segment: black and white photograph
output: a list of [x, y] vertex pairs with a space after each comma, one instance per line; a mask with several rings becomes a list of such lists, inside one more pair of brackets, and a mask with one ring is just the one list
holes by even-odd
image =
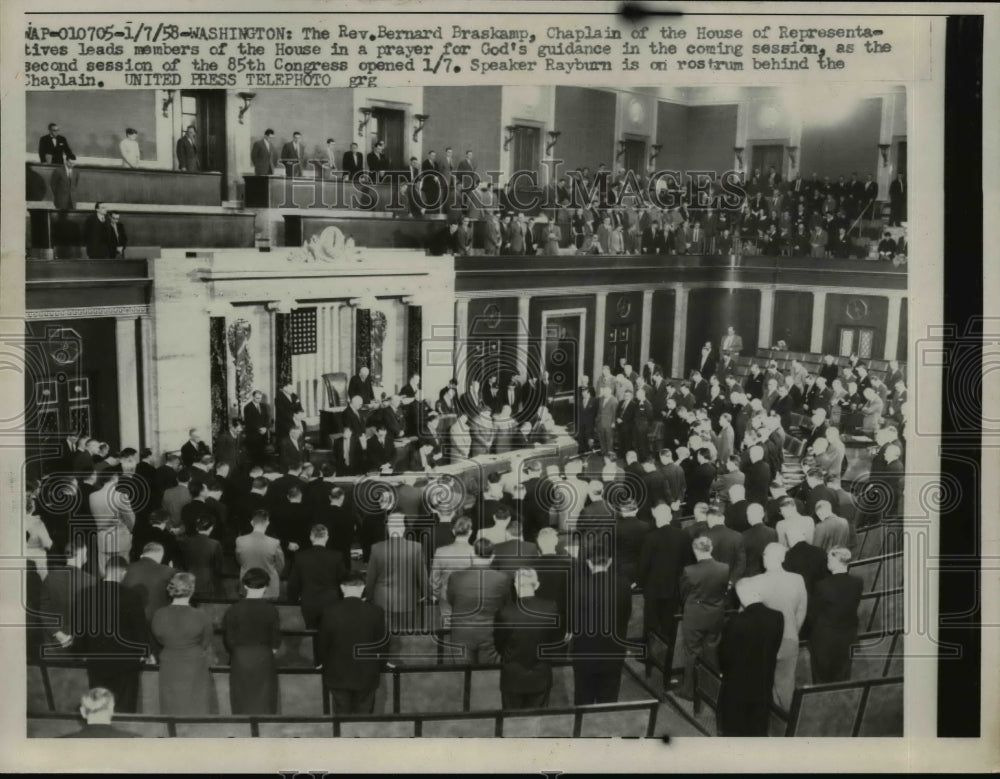
[[[265, 746], [259, 739], [440, 739], [436, 760], [484, 739], [528, 739], [520, 768], [540, 749], [636, 744], [646, 763], [607, 763], [602, 770], [744, 769], [733, 751], [751, 743], [777, 765], [807, 770], [801, 754], [782, 764], [782, 745], [797, 738], [847, 766], [851, 752], [877, 755], [868, 770], [911, 770], [910, 739], [943, 736], [940, 686], [947, 657], [993, 666], [995, 637], [974, 656], [944, 636], [946, 518], [994, 487], [985, 462], [944, 466], [942, 425], [961, 419], [966, 400], [941, 398], [942, 334], [945, 262], [942, 175], [944, 17], [835, 15], [671, 15], [658, 5], [538, 3], [547, 13], [405, 7], [256, 13], [219, 2], [217, 15], [108, 10], [77, 17], [56, 3], [49, 14], [10, 13], [22, 75], [17, 123], [4, 119], [4, 294], [24, 293], [4, 314], [5, 403], [4, 460], [5, 636], [16, 644], [8, 674], [24, 681], [7, 705], [27, 749], [72, 738], [239, 739], [237, 751]], [[995, 710], [976, 681], [978, 743], [969, 765], [996, 766]], [[996, 625], [986, 546], [996, 534], [981, 535], [982, 572], [952, 574], [966, 591], [988, 587], [975, 618]], [[418, 770], [388, 741], [366, 770]], [[698, 762], [657, 767], [677, 749]], [[966, 377], [985, 392], [977, 362]], [[966, 287], [990, 298], [981, 276]]]

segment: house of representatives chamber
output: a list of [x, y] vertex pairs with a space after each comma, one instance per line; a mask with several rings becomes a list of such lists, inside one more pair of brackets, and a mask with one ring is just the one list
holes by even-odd
[[29, 736], [134, 734], [147, 737], [404, 736], [886, 736], [902, 734], [903, 465], [908, 422], [906, 95], [902, 89], [849, 93], [823, 104], [787, 89], [517, 87], [476, 86], [349, 90], [31, 92], [27, 94], [25, 580]]

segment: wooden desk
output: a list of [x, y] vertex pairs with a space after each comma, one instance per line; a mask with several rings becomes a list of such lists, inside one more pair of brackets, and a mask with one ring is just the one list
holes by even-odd
[[303, 215], [284, 215], [285, 246], [301, 246], [328, 227], [338, 227], [346, 237], [352, 237], [357, 246], [387, 248], [428, 249], [439, 233], [445, 228], [446, 222], [440, 219], [415, 219], [403, 216], [399, 217], [356, 218]]
[[[85, 203], [96, 202], [218, 206], [222, 201], [222, 176], [221, 172], [189, 173], [180, 171], [145, 168], [134, 169], [116, 166], [77, 165], [79, 179], [76, 190], [76, 201]], [[50, 183], [52, 171], [59, 166], [28, 162], [26, 166], [26, 201], [53, 201]]]
[[248, 208], [333, 208], [369, 211], [387, 211], [390, 203], [392, 187], [388, 184], [364, 184], [339, 180], [278, 176], [244, 176], [244, 202]]
[[[251, 213], [186, 213], [151, 211], [131, 211], [120, 214], [131, 246], [179, 248], [253, 248], [255, 240], [255, 215]], [[29, 232], [27, 245], [30, 250], [54, 250], [58, 259], [86, 257], [84, 227], [92, 211], [57, 211], [50, 209], [30, 209], [29, 214]]]

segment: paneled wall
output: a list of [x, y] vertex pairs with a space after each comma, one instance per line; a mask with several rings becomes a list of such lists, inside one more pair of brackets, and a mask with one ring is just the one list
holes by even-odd
[[48, 123], [56, 122], [77, 157], [93, 157], [120, 160], [119, 142], [125, 138], [125, 127], [132, 127], [139, 132], [139, 143], [142, 160], [150, 161], [157, 160], [156, 133], [156, 98], [154, 90], [90, 90], [86, 91], [30, 91], [26, 93], [26, 136], [27, 152], [37, 158], [38, 143], [41, 136], [47, 134]]
[[884, 355], [886, 330], [888, 314], [888, 297], [872, 295], [861, 295], [827, 294], [824, 318], [823, 351], [838, 354], [841, 327], [864, 328], [872, 328], [874, 332], [872, 354], [876, 359]]
[[613, 92], [580, 87], [558, 86], [556, 90], [555, 105], [555, 127], [563, 133], [559, 140], [558, 153], [565, 161], [564, 170], [572, 170], [578, 167], [589, 167], [593, 172], [602, 161], [612, 170], [614, 164], [616, 96]]
[[810, 347], [810, 328], [813, 312], [813, 293], [806, 291], [777, 290], [775, 294], [771, 344], [760, 344], [765, 348], [785, 339], [790, 351], [808, 351]]
[[348, 150], [352, 141], [358, 142], [362, 152], [366, 152], [364, 141], [355, 137], [358, 117], [354, 114], [352, 90], [347, 88], [319, 89], [260, 89], [247, 116], [250, 127], [251, 142], [259, 140], [267, 128], [275, 130], [274, 144], [279, 152], [283, 144], [291, 140], [293, 131], [301, 131], [308, 156], [319, 157], [325, 153], [326, 138], [334, 138], [339, 158]]
[[583, 362], [575, 366], [567, 366], [566, 371], [572, 375], [578, 376], [581, 372], [589, 375], [589, 369], [593, 364], [596, 302], [594, 295], [566, 295], [556, 296], [532, 297], [529, 310], [529, 332], [535, 335], [542, 334], [543, 312], [562, 310], [583, 309], [585, 320], [583, 335]]
[[462, 159], [467, 148], [472, 150], [480, 173], [498, 170], [500, 165], [499, 152], [501, 144], [501, 86], [472, 86], [424, 87], [424, 112], [430, 116], [422, 135], [423, 148], [426, 152], [431, 149], [437, 150], [439, 160], [443, 158], [444, 148], [452, 146], [456, 162]]
[[607, 295], [604, 337], [604, 363], [610, 365], [613, 371], [617, 371], [622, 357], [638, 371], [641, 364], [641, 349], [642, 335], [641, 331], [643, 300], [642, 292], [633, 292], [620, 293], [612, 292]]
[[[475, 378], [483, 384], [490, 375], [498, 375], [501, 385], [509, 380], [510, 376], [518, 373], [518, 333], [521, 326], [518, 316], [518, 299], [514, 297], [501, 298], [485, 298], [469, 300], [468, 308], [466, 367], [465, 374], [468, 380]], [[456, 365], [456, 375], [462, 375], [461, 369]]]
[[663, 146], [655, 163], [658, 169], [683, 171], [687, 163], [687, 139], [688, 127], [687, 120], [688, 110], [686, 106], [675, 103], [660, 101], [657, 108], [657, 126], [656, 143]]
[[663, 367], [665, 377], [673, 376], [672, 354], [674, 335], [674, 320], [676, 301], [676, 294], [673, 289], [655, 290], [652, 300], [650, 346], [649, 354], [652, 359]]
[[716, 105], [692, 106], [688, 108], [686, 169], [722, 172], [730, 169], [733, 163], [737, 121], [737, 105]]
[[685, 374], [700, 363], [701, 350], [705, 342], [711, 341], [716, 349], [728, 326], [732, 325], [743, 340], [745, 354], [752, 354], [756, 351], [760, 309], [760, 291], [755, 289], [696, 288], [689, 291], [685, 361]]
[[878, 148], [881, 120], [881, 98], [871, 98], [858, 101], [846, 106], [843, 115], [829, 121], [807, 121], [803, 127], [800, 146], [800, 167], [803, 177], [808, 177], [815, 171], [822, 175], [829, 175], [834, 182], [837, 176], [842, 175], [848, 178], [852, 172], [857, 172], [859, 179], [863, 180], [866, 174], [875, 174], [878, 157]]

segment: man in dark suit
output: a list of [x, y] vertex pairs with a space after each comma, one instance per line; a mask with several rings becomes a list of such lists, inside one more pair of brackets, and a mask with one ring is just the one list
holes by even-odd
[[196, 140], [197, 132], [195, 126], [191, 125], [186, 128], [185, 134], [176, 142], [176, 155], [178, 170], [189, 172], [200, 172], [200, 160]]
[[740, 613], [730, 618], [722, 631], [718, 652], [719, 666], [723, 676], [717, 707], [717, 725], [722, 736], [768, 736], [769, 706], [772, 695], [777, 654], [781, 645], [784, 627], [784, 617], [781, 612], [766, 607], [762, 602], [762, 594], [754, 580], [742, 579], [736, 584], [736, 591], [743, 608]]
[[707, 527], [702, 534], [712, 540], [712, 555], [714, 559], [729, 565], [730, 579], [730, 586], [744, 576], [746, 565], [745, 550], [741, 533], [726, 527], [722, 510], [718, 506], [709, 506], [706, 516]]
[[627, 581], [619, 575], [613, 565], [611, 550], [607, 540], [599, 537], [586, 538], [584, 553], [585, 566], [574, 589], [573, 599], [575, 618], [571, 647], [574, 675], [574, 705], [617, 702], [625, 656], [628, 648], [627, 629], [631, 611], [631, 592]]
[[564, 630], [557, 618], [558, 612], [556, 603], [535, 596], [539, 586], [539, 575], [529, 567], [517, 570], [513, 581], [518, 601], [502, 607], [495, 617], [494, 628], [494, 645], [501, 659], [500, 686], [503, 709], [547, 707], [552, 681], [551, 664], [543, 658], [543, 647], [558, 644], [563, 637]]
[[683, 531], [671, 524], [672, 512], [666, 503], [660, 502], [653, 506], [652, 513], [657, 528], [645, 537], [641, 550], [637, 574], [637, 584], [642, 588], [644, 601], [644, 633], [648, 643], [650, 634], [654, 632], [669, 642], [674, 636], [675, 617], [680, 605], [679, 583], [690, 539]]
[[146, 522], [136, 524], [132, 538], [131, 561], [133, 562], [139, 559], [147, 543], [154, 542], [159, 543], [164, 549], [163, 559], [164, 564], [180, 568], [181, 564], [181, 551], [177, 537], [167, 528], [171, 517], [168, 511], [161, 509], [151, 511]]
[[782, 567], [787, 571], [798, 574], [802, 577], [806, 588], [807, 596], [811, 598], [818, 582], [829, 574], [827, 566], [827, 555], [824, 550], [807, 542], [804, 535], [798, 528], [793, 527], [787, 531], [788, 547]]
[[339, 554], [346, 571], [350, 569], [350, 553], [356, 530], [356, 524], [353, 514], [345, 505], [345, 492], [340, 486], [334, 486], [329, 489], [328, 497], [321, 503], [316, 503], [313, 515], [313, 525], [323, 525], [327, 530], [327, 547]]
[[291, 428], [300, 425], [299, 416], [303, 411], [299, 398], [293, 391], [293, 384], [289, 381], [281, 386], [275, 397], [275, 440], [279, 440], [285, 436]]
[[203, 457], [212, 454], [207, 445], [201, 438], [199, 428], [191, 428], [189, 431], [189, 439], [181, 448], [181, 457], [185, 467], [190, 468], [196, 462], [200, 462]]
[[764, 549], [771, 543], [776, 543], [778, 539], [777, 532], [771, 527], [764, 524], [764, 508], [758, 503], [748, 503], [746, 511], [746, 516], [748, 527], [742, 534], [745, 557], [745, 577], [755, 576], [764, 572], [763, 557]]
[[351, 143], [350, 150], [344, 153], [341, 166], [344, 172], [350, 180], [354, 180], [364, 169], [364, 162], [362, 153], [358, 149], [358, 143]]
[[108, 244], [111, 258], [124, 258], [128, 242], [126, 229], [120, 218], [120, 212], [113, 211], [108, 213]]
[[343, 599], [326, 607], [320, 618], [316, 660], [322, 666], [324, 685], [331, 691], [335, 715], [368, 714], [373, 712], [383, 663], [374, 649], [364, 647], [382, 643], [385, 637], [385, 611], [379, 606], [362, 600], [366, 580], [359, 574], [352, 574], [342, 581], [340, 586]]
[[54, 639], [54, 642], [46, 641], [49, 650], [55, 649], [54, 644], [64, 649], [68, 648], [73, 642], [74, 623], [73, 618], [77, 600], [81, 592], [97, 583], [94, 577], [83, 569], [88, 563], [88, 539], [78, 535], [66, 544], [65, 550], [66, 558], [65, 565], [50, 568], [43, 584], [40, 599], [40, 612], [50, 619], [56, 618], [56, 623], [47, 628], [47, 638]]
[[596, 428], [597, 420], [598, 404], [589, 387], [584, 387], [581, 391], [577, 415], [576, 438], [579, 452], [587, 452], [593, 450], [597, 436]]
[[225, 463], [229, 465], [231, 472], [241, 469], [247, 464], [244, 449], [244, 423], [237, 417], [230, 419], [230, 426], [220, 433], [214, 444], [215, 464]]
[[684, 678], [675, 694], [682, 699], [693, 700], [696, 662], [705, 652], [714, 652], [723, 624], [726, 595], [729, 586], [730, 574], [729, 566], [712, 558], [713, 545], [710, 538], [702, 536], [694, 539], [691, 545], [696, 561], [693, 565], [686, 566], [681, 576], [680, 592], [684, 607], [682, 621], [683, 636], [686, 659]]
[[386, 466], [393, 466], [396, 458], [396, 446], [394, 437], [388, 432], [384, 421], [381, 417], [375, 422], [373, 435], [364, 440], [363, 446], [367, 462], [368, 471], [380, 471]]
[[618, 439], [617, 452], [619, 457], [624, 458], [627, 452], [635, 450], [636, 444], [634, 440], [635, 435], [635, 421], [637, 410], [637, 405], [633, 398], [634, 394], [631, 389], [626, 389], [622, 400], [618, 405], [614, 424]]
[[60, 129], [57, 123], [49, 123], [48, 128], [48, 134], [40, 138], [38, 150], [40, 161], [45, 164], [62, 165], [66, 159], [76, 160], [76, 156], [72, 151], [65, 137], [59, 134]]
[[890, 185], [889, 190], [890, 208], [891, 212], [890, 223], [893, 226], [900, 226], [902, 222], [907, 220], [907, 187], [905, 181], [905, 173], [899, 172], [895, 180]]
[[711, 490], [717, 474], [716, 468], [712, 461], [711, 450], [702, 447], [696, 454], [696, 465], [693, 469], [687, 481], [687, 503], [689, 507], [699, 502], [710, 502]]
[[143, 547], [141, 557], [130, 565], [122, 581], [122, 586], [127, 589], [134, 590], [139, 596], [143, 604], [147, 621], [151, 621], [152, 617], [156, 610], [171, 603], [166, 588], [168, 583], [176, 572], [172, 567], [162, 564], [164, 549], [162, 545], [156, 542], [149, 542]]
[[369, 174], [373, 182], [378, 183], [383, 179], [385, 173], [389, 171], [391, 164], [385, 153], [385, 142], [382, 140], [378, 140], [371, 151], [366, 155], [366, 161]]
[[292, 428], [283, 438], [278, 441], [278, 459], [279, 467], [282, 471], [297, 470], [301, 468], [307, 457], [301, 442], [302, 428]]
[[109, 259], [115, 257], [110, 239], [110, 228], [106, 209], [102, 203], [96, 202], [93, 211], [88, 217], [84, 226], [87, 256], [90, 259]]
[[243, 407], [243, 418], [246, 431], [248, 452], [254, 464], [259, 464], [263, 461], [266, 442], [270, 426], [270, 410], [263, 402], [263, 392], [256, 390], [252, 393], [251, 400]]
[[338, 551], [328, 548], [330, 533], [325, 524], [316, 524], [311, 529], [309, 535], [311, 546], [298, 552], [295, 557], [288, 580], [288, 600], [300, 604], [306, 630], [313, 630], [320, 627], [320, 619], [327, 608], [340, 600], [342, 596], [340, 585], [348, 576], [349, 568]]
[[210, 516], [202, 516], [197, 521], [195, 534], [186, 537], [181, 543], [181, 553], [185, 570], [195, 576], [195, 596], [214, 597], [222, 595], [222, 582], [223, 550], [219, 541], [211, 537], [215, 524], [214, 519]]
[[268, 128], [264, 131], [263, 138], [254, 143], [251, 150], [251, 161], [254, 167], [254, 171], [255, 175], [260, 176], [272, 175], [274, 172], [274, 162], [275, 156], [273, 143], [274, 133], [273, 129]]
[[296, 130], [292, 135], [292, 140], [284, 144], [281, 150], [279, 160], [284, 166], [286, 171], [285, 176], [298, 177], [305, 175], [307, 162], [305, 145], [302, 140], [302, 134]]
[[141, 599], [135, 591], [124, 588], [121, 583], [126, 573], [127, 563], [119, 558], [112, 558], [105, 564], [104, 582], [96, 583], [79, 593], [74, 609], [73, 642], [74, 654], [86, 660], [90, 688], [103, 687], [112, 691], [120, 711], [134, 713], [138, 711], [139, 676], [144, 658], [148, 655], [151, 638]]
[[361, 409], [364, 401], [360, 395], [352, 395], [348, 406], [341, 414], [341, 422], [344, 429], [350, 429], [356, 439], [360, 440], [366, 429], [366, 425], [364, 420], [361, 415]]
[[361, 366], [357, 374], [350, 379], [348, 390], [348, 397], [352, 399], [356, 396], [361, 396], [363, 405], [371, 404], [374, 400], [374, 391], [369, 368], [366, 366]]
[[768, 499], [770, 485], [772, 478], [770, 465], [764, 459], [764, 448], [757, 443], [749, 448], [750, 466], [745, 470], [746, 476], [745, 488], [747, 500], [752, 503], [757, 503], [764, 505]]
[[441, 171], [441, 167], [437, 160], [435, 150], [430, 150], [421, 165], [421, 190], [423, 194], [423, 200], [430, 214], [440, 210], [443, 192], [442, 188], [445, 184]]
[[82, 696], [79, 710], [86, 723], [81, 730], [62, 736], [66, 738], [134, 738], [140, 736], [112, 726], [112, 722], [116, 706], [115, 696], [110, 690], [104, 687], [94, 687]]
[[812, 626], [809, 643], [813, 683], [818, 684], [850, 680], [851, 667], [851, 646], [856, 643], [858, 627], [858, 613], [863, 587], [862, 579], [848, 574], [848, 563], [852, 557], [849, 551], [841, 546], [830, 550], [827, 556], [827, 564], [830, 575], [817, 582], [809, 606], [809, 620]]
[[446, 598], [450, 611], [446, 626], [450, 629], [449, 641], [459, 647], [455, 658], [458, 662], [481, 663], [492, 663], [498, 659], [493, 630], [495, 614], [510, 602], [512, 573], [523, 565], [517, 565], [508, 572], [493, 569], [495, 547], [488, 539], [480, 538], [473, 545], [475, 553], [466, 569], [451, 571], [446, 583]]

